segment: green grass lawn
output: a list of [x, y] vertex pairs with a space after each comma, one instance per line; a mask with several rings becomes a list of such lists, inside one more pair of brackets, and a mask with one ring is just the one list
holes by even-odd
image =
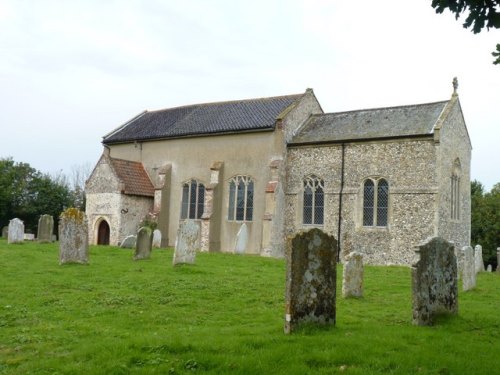
[[[133, 251], [112, 247], [90, 247], [90, 265], [58, 265], [58, 244], [27, 243], [9, 246], [3, 238], [0, 242], [0, 374], [167, 374], [171, 373], [298, 374], [500, 374], [500, 274], [480, 273], [476, 289], [467, 293], [459, 292], [459, 316], [441, 319], [435, 327], [416, 327], [411, 324], [410, 268], [401, 267], [365, 267], [365, 297], [361, 299], [337, 299], [337, 327], [303, 326], [291, 336], [283, 335], [285, 261], [261, 257], [201, 253], [197, 255], [196, 264], [172, 267], [172, 250], [154, 250], [150, 260], [132, 261]], [[341, 271], [339, 267], [337, 291], [341, 291]]]

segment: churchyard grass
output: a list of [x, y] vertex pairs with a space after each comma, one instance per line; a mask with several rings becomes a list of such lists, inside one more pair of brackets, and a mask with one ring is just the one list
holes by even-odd
[[459, 292], [459, 316], [443, 317], [434, 327], [419, 327], [411, 325], [411, 292], [410, 269], [406, 267], [365, 267], [364, 298], [341, 299], [341, 267], [338, 271], [337, 327], [303, 326], [291, 335], [283, 335], [285, 262], [281, 260], [251, 256], [198, 253], [195, 265], [171, 266], [173, 250], [154, 250], [150, 260], [132, 261], [133, 251], [112, 247], [90, 247], [90, 265], [58, 265], [58, 244], [25, 243], [8, 245], [4, 239], [0, 239], [0, 374], [167, 374], [171, 373], [294, 374], [499, 374], [498, 357], [500, 350], [500, 274], [479, 273], [476, 288], [466, 293]]

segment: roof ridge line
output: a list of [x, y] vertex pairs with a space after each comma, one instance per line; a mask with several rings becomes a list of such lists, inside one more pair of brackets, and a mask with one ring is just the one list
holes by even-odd
[[441, 100], [443, 101], [430, 102], [428, 103], [412, 104], [395, 106], [381, 107], [368, 108], [362, 109], [343, 111], [337, 112], [331, 112], [320, 114], [316, 114], [313, 116], [317, 116], [320, 117], [325, 115], [344, 114], [357, 112], [368, 111], [384, 110], [391, 109], [404, 108], [413, 107], [417, 107], [436, 104], [449, 102], [451, 100]]

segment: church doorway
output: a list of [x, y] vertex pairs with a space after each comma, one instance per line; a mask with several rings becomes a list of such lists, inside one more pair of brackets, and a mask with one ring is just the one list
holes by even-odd
[[100, 245], [109, 245], [110, 237], [110, 228], [108, 224], [105, 220], [102, 220], [100, 224], [99, 225], [98, 229], [97, 244]]

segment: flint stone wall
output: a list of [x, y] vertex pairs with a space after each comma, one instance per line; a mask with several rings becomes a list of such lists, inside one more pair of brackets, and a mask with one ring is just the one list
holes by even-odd
[[73, 263], [88, 264], [88, 226], [87, 219], [84, 213], [74, 208], [70, 208], [62, 213], [59, 222], [59, 244], [60, 252], [59, 256], [60, 264]]
[[419, 257], [417, 263], [412, 266], [412, 292], [413, 314], [413, 324], [418, 325], [432, 325], [436, 316], [440, 314], [447, 313], [456, 314], [458, 310], [457, 263], [453, 244], [439, 237], [430, 238], [415, 250]]
[[307, 232], [299, 233], [294, 238], [288, 238], [286, 246], [287, 273], [286, 284], [286, 294], [285, 333], [291, 333], [300, 322], [313, 322], [321, 324], [335, 324], [336, 318], [336, 270], [337, 242], [334, 237], [330, 236], [315, 228]]

